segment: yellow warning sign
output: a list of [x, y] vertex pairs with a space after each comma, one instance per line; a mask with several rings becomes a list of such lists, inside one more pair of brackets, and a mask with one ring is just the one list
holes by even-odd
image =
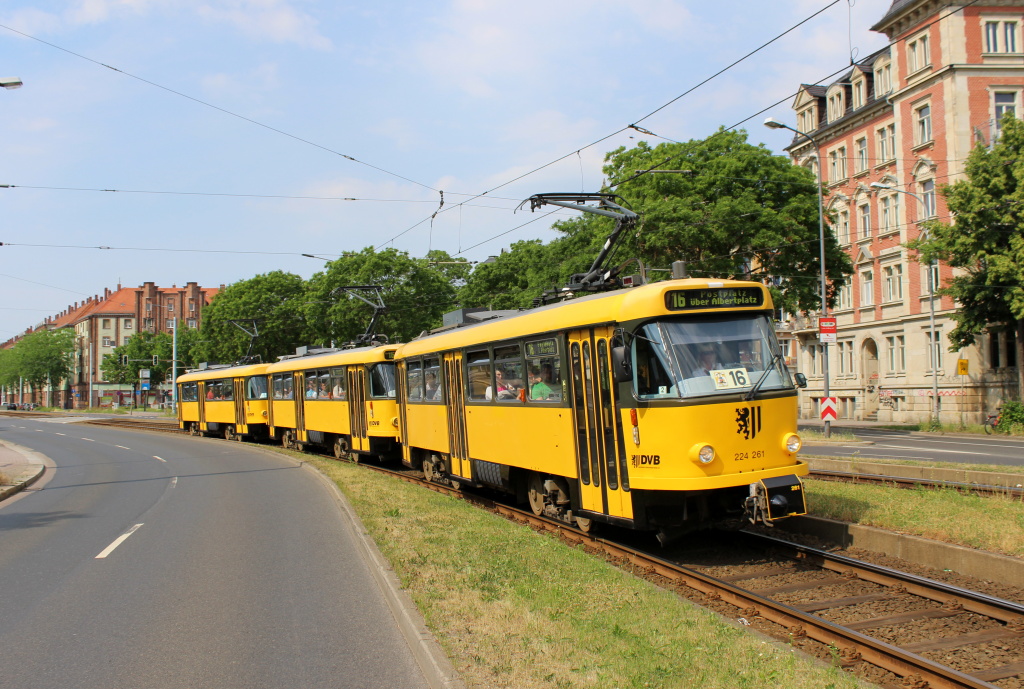
[[965, 359], [959, 359], [957, 362], [957, 375], [969, 375], [969, 361]]

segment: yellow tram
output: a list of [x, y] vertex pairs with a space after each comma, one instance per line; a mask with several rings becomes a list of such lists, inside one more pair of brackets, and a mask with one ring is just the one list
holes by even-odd
[[397, 453], [398, 417], [396, 395], [394, 358], [397, 345], [377, 345], [339, 350], [303, 350], [268, 366], [266, 372], [270, 395], [269, 421], [271, 437], [280, 439], [284, 446], [302, 450], [309, 444], [331, 448], [336, 457], [389, 456]]
[[529, 502], [533, 510], [589, 529], [594, 520], [671, 535], [731, 515], [763, 522], [806, 512], [800, 477], [809, 471], [798, 455], [796, 386], [785, 366], [774, 334], [772, 300], [766, 287], [754, 282], [677, 279], [584, 297], [429, 335], [400, 346], [397, 353], [403, 462], [437, 482], [488, 486], [512, 493]]
[[177, 378], [179, 427], [195, 435], [201, 434], [222, 435], [227, 439], [240, 439], [244, 436], [255, 438], [265, 438], [268, 434], [268, 408], [266, 376], [267, 364], [250, 364], [233, 366], [211, 366], [189, 372]]

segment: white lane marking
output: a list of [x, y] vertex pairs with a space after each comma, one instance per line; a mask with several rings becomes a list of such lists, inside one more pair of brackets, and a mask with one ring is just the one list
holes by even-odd
[[119, 445], [115, 445], [115, 447], [122, 449], [130, 450], [131, 448], [124, 446]]
[[84, 437], [80, 439], [91, 442], [95, 442], [95, 439], [85, 438]]
[[97, 555], [94, 559], [101, 559], [105, 558], [132, 534], [144, 524], [140, 523], [134, 526], [125, 533], [113, 541], [110, 545]]
[[35, 429], [35, 432], [44, 432], [43, 430], [39, 429]]
[[888, 445], [880, 445], [877, 446], [890, 449], [904, 449], [920, 451], [926, 451], [939, 453], [960, 454], [973, 455], [988, 456], [992, 453], [982, 452], [972, 452], [961, 450], [948, 450], [932, 448], [927, 448], [910, 446]]
[[167, 463], [166, 462], [166, 460], [158, 456], [152, 456], [159, 461]]
[[54, 434], [60, 436], [65, 436], [65, 434], [63, 433], [58, 433], [60, 432]]
[[172, 488], [176, 486], [178, 479], [178, 477], [173, 477], [171, 482], [171, 486]]

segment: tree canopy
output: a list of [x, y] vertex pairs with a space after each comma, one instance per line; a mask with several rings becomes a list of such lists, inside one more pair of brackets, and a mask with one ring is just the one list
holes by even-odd
[[16, 385], [19, 378], [23, 379], [34, 388], [39, 388], [49, 383], [56, 387], [64, 380], [70, 377], [73, 366], [72, 356], [75, 333], [69, 327], [53, 330], [41, 330], [27, 335], [16, 343], [12, 349], [6, 351], [0, 359], [0, 366], [3, 370], [2, 381], [5, 385]]
[[908, 243], [909, 247], [919, 250], [922, 262], [941, 260], [961, 270], [937, 293], [952, 296], [960, 306], [951, 316], [957, 324], [948, 339], [955, 349], [974, 344], [977, 335], [987, 330], [1013, 329], [1016, 333], [1018, 372], [1018, 390], [1024, 389], [1024, 321], [1024, 123], [1008, 115], [1002, 120], [1000, 137], [990, 149], [979, 143], [969, 155], [965, 167], [966, 179], [944, 186], [940, 190], [955, 222], [929, 221], [922, 224], [928, 235]]

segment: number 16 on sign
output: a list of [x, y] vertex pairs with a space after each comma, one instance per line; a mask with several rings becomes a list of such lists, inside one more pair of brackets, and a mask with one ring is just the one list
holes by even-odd
[[821, 419], [824, 421], [833, 420], [833, 421], [838, 419], [837, 405], [837, 397], [823, 397], [821, 400]]

